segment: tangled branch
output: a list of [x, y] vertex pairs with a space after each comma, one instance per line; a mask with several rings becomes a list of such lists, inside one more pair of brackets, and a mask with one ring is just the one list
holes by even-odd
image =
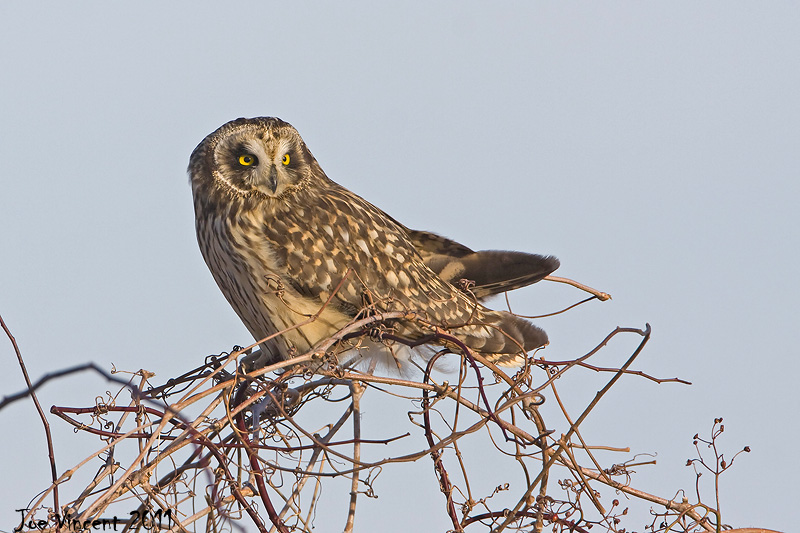
[[[107, 522], [128, 531], [151, 529], [176, 531], [236, 529], [281, 532], [313, 530], [323, 486], [339, 478], [347, 480], [348, 502], [342, 517], [344, 531], [353, 531], [359, 510], [382, 489], [377, 481], [383, 470], [429, 458], [442, 498], [441, 508], [455, 533], [480, 528], [494, 531], [626, 531], [619, 524], [628, 511], [606, 497], [621, 492], [634, 500], [661, 506], [650, 531], [715, 531], [720, 523], [718, 498], [714, 507], [694, 503], [648, 494], [631, 486], [634, 458], [605, 466], [595, 452], [629, 453], [628, 449], [591, 444], [580, 428], [607, 392], [624, 374], [659, 382], [689, 383], [679, 378], [659, 378], [632, 368], [650, 338], [650, 328], [617, 328], [584, 356], [556, 362], [531, 353], [524, 366], [510, 374], [470, 349], [446, 328], [425, 322], [424, 313], [408, 310], [377, 312], [374, 307], [305, 354], [247, 373], [241, 359], [257, 357], [257, 344], [207, 358], [204, 364], [164, 383], [152, 383], [153, 374], [145, 371], [132, 372], [127, 380], [89, 364], [48, 375], [33, 384], [25, 372], [27, 389], [3, 399], [0, 408], [31, 395], [36, 403], [35, 390], [48, 380], [84, 371], [96, 372], [120, 387], [116, 394], [101, 396], [90, 407], [54, 406], [49, 411], [85, 437], [102, 441], [83, 460], [58, 476], [46, 415], [39, 409], [47, 436], [53, 483], [21, 512], [21, 525], [52, 531]], [[417, 378], [376, 373], [374, 368], [342, 367], [339, 362], [367, 349], [413, 348], [430, 342], [445, 347], [424, 361]], [[613, 375], [574, 420], [562, 403], [555, 383], [562, 376], [581, 368]], [[395, 435], [379, 435], [361, 421], [362, 404], [390, 397], [401, 399], [401, 412], [385, 412], [398, 421]], [[641, 340], [624, 364], [616, 369], [591, 362], [620, 335], [635, 335]], [[710, 442], [695, 436], [695, 442], [709, 445], [717, 456], [716, 467], [699, 459], [693, 463], [718, 475], [730, 466], [716, 450], [716, 438], [723, 429], [716, 426]], [[416, 321], [426, 335], [413, 339], [398, 336], [392, 326], [396, 320]], [[475, 441], [508, 466], [501, 471], [486, 472], [482, 455], [473, 453]], [[556, 400], [564, 419], [546, 421], [540, 408], [549, 399]], [[445, 358], [458, 369], [448, 373], [436, 369]], [[23, 358], [9, 330], [2, 324], [15, 349], [24, 372]], [[609, 296], [587, 288], [597, 299]], [[86, 481], [91, 464], [97, 468]]]

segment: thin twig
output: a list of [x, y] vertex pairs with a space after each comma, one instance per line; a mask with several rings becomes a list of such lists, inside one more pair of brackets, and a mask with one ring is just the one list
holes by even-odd
[[[447, 512], [454, 526], [454, 531], [458, 533], [463, 531], [452, 497], [452, 493], [453, 489], [447, 472], [442, 461], [442, 455], [441, 450], [437, 449], [431, 452], [431, 456], [439, 482], [441, 492], [445, 495]], [[425, 435], [429, 447], [434, 448], [435, 446], [431, 425], [430, 414], [430, 404], [429, 391], [423, 389], [423, 398], [422, 405]], [[424, 382], [428, 382], [435, 359], [432, 358], [428, 363], [425, 371]]]
[[[351, 382], [350, 388], [352, 399], [354, 450], [353, 456], [355, 463], [360, 463], [361, 459], [361, 419], [360, 400], [367, 388], [359, 382]], [[345, 533], [352, 532], [354, 524], [359, 480], [359, 470], [355, 470], [352, 475], [350, 499], [346, 524], [344, 529]]]
[[[19, 366], [23, 374], [27, 389], [25, 396], [30, 395], [41, 420], [45, 434], [53, 488], [53, 503], [55, 512], [60, 513], [59, 495], [57, 483], [58, 479], [53, 441], [48, 420], [40, 404], [35, 392], [35, 388], [32, 384], [25, 364], [15, 338], [12, 334], [0, 315], [0, 325], [11, 342], [15, 352]], [[15, 400], [8, 401], [8, 403], [5, 398], [0, 404], [0, 409]], [[61, 529], [57, 527], [57, 531]]]
[[[560, 439], [558, 447], [540, 473], [526, 492], [500, 526], [493, 531], [500, 532], [513, 521], [522, 507], [526, 504], [535, 485], [549, 469], [555, 461], [559, 459], [564, 450], [571, 435], [595, 407], [606, 393], [623, 374], [625, 370], [630, 366], [642, 350], [649, 339], [651, 330], [650, 325], [646, 324], [645, 330], [633, 330], [644, 337], [637, 348], [633, 353], [601, 391], [598, 392], [593, 400], [585, 409], [573, 425], [571, 425], [569, 431]], [[624, 328], [616, 328], [615, 333]], [[607, 340], [614, 334], [607, 336]]]
[[549, 275], [542, 279], [546, 280], [570, 285], [593, 295], [602, 301], [610, 300], [612, 295], [597, 290], [575, 281], [567, 278]]

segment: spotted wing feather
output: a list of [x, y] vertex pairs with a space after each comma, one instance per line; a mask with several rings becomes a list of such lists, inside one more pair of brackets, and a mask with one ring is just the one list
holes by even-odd
[[[368, 299], [384, 310], [409, 310], [418, 312], [432, 324], [445, 327], [460, 338], [470, 347], [502, 363], [519, 364], [522, 353], [547, 344], [546, 334], [531, 323], [507, 313], [490, 310], [457, 288], [428, 267], [406, 231], [381, 210], [326, 178], [311, 190], [299, 193], [270, 219], [270, 224], [264, 226], [265, 233], [286, 269], [286, 281], [298, 294], [312, 299], [321, 306], [329, 299], [339, 312], [353, 318]], [[413, 338], [425, 334], [413, 322], [398, 325], [404, 334]]]

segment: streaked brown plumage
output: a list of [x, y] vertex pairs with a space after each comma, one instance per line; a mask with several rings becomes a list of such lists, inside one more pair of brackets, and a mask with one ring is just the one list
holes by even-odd
[[[293, 126], [277, 118], [256, 118], [232, 120], [204, 139], [192, 153], [189, 170], [195, 205], [197, 235], [201, 253], [223, 293], [257, 341], [303, 322], [330, 301], [316, 320], [262, 344], [266, 364], [305, 352], [352, 320], [367, 300], [382, 310], [414, 310], [432, 323], [447, 328], [472, 349], [503, 365], [521, 364], [524, 353], [547, 344], [546, 334], [528, 321], [502, 311], [490, 310], [475, 300], [536, 282], [558, 267], [557, 258], [503, 251], [475, 252], [458, 243], [435, 234], [408, 229], [365, 200], [328, 179]], [[418, 323], [401, 321], [393, 324], [399, 334], [414, 339], [424, 334]], [[462, 277], [476, 282], [470, 294], [456, 287]], [[348, 269], [354, 270], [345, 280]]]

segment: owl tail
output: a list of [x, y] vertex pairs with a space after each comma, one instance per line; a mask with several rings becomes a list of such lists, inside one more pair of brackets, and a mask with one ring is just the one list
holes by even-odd
[[520, 366], [524, 363], [527, 352], [545, 346], [549, 342], [546, 332], [526, 320], [504, 311], [493, 311], [485, 317], [484, 325], [469, 326], [471, 330], [463, 338], [468, 347], [482, 354], [493, 363], [503, 366]]
[[480, 300], [492, 295], [520, 288], [537, 282], [553, 272], [559, 267], [559, 261], [556, 257], [509, 251], [498, 251], [491, 250], [474, 252], [457, 257], [440, 254], [432, 254], [425, 257], [425, 264], [446, 281], [455, 285], [463, 278], [475, 282], [469, 291]]

